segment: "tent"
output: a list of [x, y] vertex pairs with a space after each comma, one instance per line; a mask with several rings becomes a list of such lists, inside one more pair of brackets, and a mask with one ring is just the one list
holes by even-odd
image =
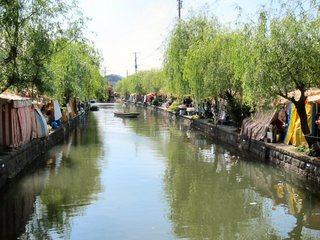
[[[285, 138], [284, 143], [291, 145], [298, 146], [308, 146], [307, 142], [302, 132], [301, 127], [300, 119], [297, 113], [295, 106], [291, 103], [289, 113], [288, 130]], [[314, 102], [309, 102], [308, 100], [308, 102], [305, 106], [307, 114], [308, 121], [308, 125], [312, 135], [315, 135], [315, 124], [316, 108], [317, 104]]]
[[[296, 146], [308, 146], [306, 139], [302, 132], [301, 127], [300, 120], [295, 107], [291, 102], [289, 114], [288, 130], [284, 141], [286, 144], [290, 144]], [[319, 110], [320, 96], [320, 89], [318, 88], [308, 89], [305, 94], [307, 97], [306, 105], [305, 106], [307, 114], [308, 121], [308, 125], [312, 136], [316, 139], [317, 135], [316, 130], [317, 128], [315, 124], [316, 115], [320, 112]], [[298, 98], [300, 93], [298, 91]]]
[[36, 107], [32, 106], [32, 101], [28, 98], [22, 97], [6, 92], [1, 94], [0, 95], [0, 103], [1, 107], [0, 116], [0, 145], [5, 146], [14, 147], [18, 147], [29, 142], [34, 138], [39, 138], [44, 137], [49, 135], [47, 123], [40, 110]]
[[264, 139], [265, 138], [271, 124], [277, 117], [277, 110], [268, 110], [270, 111], [261, 112], [257, 112], [251, 116], [243, 120], [240, 134], [249, 137], [250, 139], [254, 139], [259, 141]]
[[2, 93], [0, 96], [0, 104], [1, 108], [0, 115], [0, 145], [6, 146], [17, 147], [22, 145], [30, 141], [33, 137], [33, 133], [32, 122], [34, 111], [31, 107], [32, 103], [31, 99], [18, 96], [8, 93]]
[[53, 103], [54, 119], [56, 121], [60, 119], [61, 119], [62, 115], [61, 109], [59, 104], [58, 101], [55, 100]]
[[35, 133], [35, 137], [37, 138], [41, 138], [49, 135], [49, 131], [47, 125], [47, 123], [44, 117], [41, 112], [38, 108], [35, 108], [34, 110], [35, 122], [34, 120], [35, 125], [34, 129]]

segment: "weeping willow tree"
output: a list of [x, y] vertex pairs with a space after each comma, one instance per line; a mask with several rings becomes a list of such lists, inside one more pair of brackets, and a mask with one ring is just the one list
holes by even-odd
[[241, 124], [242, 120], [250, 114], [250, 108], [248, 104], [244, 102], [242, 83], [242, 75], [238, 72], [239, 66], [243, 66], [243, 62], [239, 59], [243, 50], [242, 40], [243, 36], [242, 30], [231, 30], [224, 28], [219, 33], [214, 40], [210, 42], [208, 46], [209, 57], [210, 59], [205, 76], [206, 88], [210, 90], [212, 95], [220, 98], [226, 100], [226, 109], [236, 124]]
[[[181, 96], [181, 94], [191, 94], [196, 104], [205, 98], [210, 97], [220, 98], [226, 100], [229, 112], [233, 118], [237, 122], [241, 123], [242, 119], [248, 115], [250, 108], [243, 102], [242, 76], [239, 65], [242, 64], [240, 58], [244, 46], [242, 43], [243, 38], [242, 29], [229, 29], [220, 24], [214, 17], [210, 19], [204, 16], [201, 15], [192, 17], [188, 20], [178, 24], [172, 32], [170, 38], [165, 55], [164, 68], [167, 75], [168, 85], [175, 95]], [[186, 38], [179, 33], [183, 30], [188, 33]], [[180, 44], [185, 41], [188, 42], [184, 44]], [[182, 69], [182, 73], [177, 71]], [[179, 54], [183, 56], [179, 58]], [[183, 75], [183, 80], [180, 79]], [[180, 37], [184, 38], [179, 40]]]
[[164, 82], [165, 84], [165, 78], [163, 70], [148, 70], [150, 71], [145, 71], [139, 72], [139, 74], [141, 81], [142, 87], [145, 93], [154, 92], [165, 92], [165, 87]]
[[50, 79], [46, 80], [52, 83], [50, 93], [58, 99], [62, 99], [63, 96], [67, 100], [73, 97], [79, 97], [82, 99], [91, 99], [98, 98], [97, 94], [99, 93], [101, 89], [105, 89], [105, 85], [107, 85], [100, 71], [100, 67], [101, 57], [97, 50], [92, 46], [86, 43], [79, 43], [71, 43], [67, 44], [63, 51], [57, 52], [53, 57], [51, 63], [47, 67], [50, 72]]
[[200, 17], [190, 24], [199, 24], [198, 29], [194, 42], [190, 43], [190, 46], [187, 52], [186, 59], [184, 65], [184, 74], [186, 81], [188, 81], [190, 88], [190, 93], [197, 104], [205, 97], [213, 95], [211, 91], [206, 83], [205, 78], [206, 73], [211, 60], [210, 58], [211, 56], [209, 51], [210, 45], [218, 36], [219, 27], [216, 21], [211, 21], [204, 17]]
[[132, 93], [142, 94], [146, 94], [152, 92], [164, 92], [165, 90], [165, 76], [163, 70], [150, 70], [146, 71], [141, 71], [136, 74], [127, 77], [118, 82], [115, 88], [116, 91], [124, 95]]
[[[196, 87], [194, 83], [190, 83], [191, 75], [194, 74], [189, 72], [187, 68], [190, 61], [191, 56], [188, 57], [188, 52], [196, 54], [197, 48], [201, 42], [203, 42], [205, 37], [212, 31], [212, 27], [209, 21], [205, 16], [200, 15], [198, 16], [192, 17], [188, 20], [179, 20], [173, 29], [169, 36], [166, 49], [164, 56], [164, 71], [167, 77], [167, 88], [169, 92], [177, 96], [188, 95], [192, 94], [192, 88], [194, 89]], [[187, 77], [184, 75], [187, 74]]]
[[[271, 100], [277, 96], [281, 96], [291, 101], [295, 106], [301, 121], [301, 128], [304, 135], [309, 135], [310, 131], [307, 121], [307, 116], [305, 108], [306, 98], [306, 91], [312, 87], [318, 87], [320, 83], [320, 62], [319, 58], [320, 52], [320, 22], [319, 13], [320, 5], [315, 1], [306, 2], [296, 1], [290, 1], [286, 3], [282, 3], [281, 7], [277, 13], [264, 10], [260, 12], [258, 23], [252, 27], [253, 30], [250, 45], [253, 61], [251, 61], [251, 67], [248, 67], [246, 77], [243, 84], [249, 98], [256, 99], [260, 101], [264, 99]], [[293, 96], [289, 93], [296, 90], [300, 92], [299, 96]], [[307, 139], [309, 146], [312, 144], [308, 138]]]
[[58, 50], [52, 43], [57, 39], [64, 38], [71, 40], [80, 37], [81, 29], [83, 26], [83, 19], [81, 13], [77, 7], [77, 2], [72, 0], [66, 0], [56, 1], [50, 0], [46, 1], [40, 0], [13, 0], [9, 1], [0, 1], [0, 62], [1, 66], [0, 73], [0, 93], [10, 88], [24, 89], [36, 87], [38, 91], [44, 91], [46, 87], [50, 85], [43, 80], [47, 73], [46, 65], [49, 63], [53, 53]]

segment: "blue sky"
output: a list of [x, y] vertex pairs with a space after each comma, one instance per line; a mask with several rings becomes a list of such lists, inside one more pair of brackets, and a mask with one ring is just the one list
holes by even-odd
[[[177, 8], [177, 0], [79, 0], [80, 6], [86, 16], [92, 19], [88, 23], [88, 31], [86, 36], [95, 43], [95, 45], [101, 52], [104, 58], [103, 67], [107, 74], [119, 74], [123, 76], [129, 75], [134, 73], [134, 52], [138, 52], [137, 56], [138, 60], [138, 70], [145, 70], [153, 68], [160, 68], [162, 63], [163, 47], [166, 38], [169, 32], [177, 18], [178, 13]], [[240, 6], [245, 16], [250, 16], [253, 18], [258, 9], [261, 5], [271, 2], [266, 0], [183, 0], [182, 17], [186, 17], [191, 10], [198, 12], [206, 6], [209, 12], [215, 14], [223, 23], [233, 22], [237, 15], [236, 6]]]

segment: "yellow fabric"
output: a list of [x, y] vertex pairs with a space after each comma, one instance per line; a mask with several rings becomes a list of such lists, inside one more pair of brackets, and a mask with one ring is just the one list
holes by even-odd
[[62, 114], [62, 121], [64, 122], [68, 122], [69, 116], [67, 115], [69, 115], [66, 109], [63, 109]]
[[[290, 124], [287, 131], [287, 135], [285, 141], [286, 144], [297, 146], [308, 146], [307, 142], [304, 136], [303, 135], [301, 128], [300, 119], [296, 109], [294, 105], [292, 103], [291, 117]], [[312, 128], [312, 105], [313, 104], [309, 103], [305, 106], [307, 114], [308, 124], [310, 131]]]
[[76, 114], [76, 110], [74, 106], [74, 101], [70, 99], [69, 102], [69, 103], [71, 110], [71, 116], [72, 118], [76, 117], [77, 113]]

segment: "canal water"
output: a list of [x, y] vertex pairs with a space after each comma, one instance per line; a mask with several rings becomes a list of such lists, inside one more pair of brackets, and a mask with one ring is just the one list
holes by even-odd
[[96, 112], [90, 112], [86, 121], [61, 145], [57, 146], [51, 150], [17, 180], [12, 183], [0, 194], [0, 239], [138, 239], [280, 239], [320, 239], [320, 195], [317, 187], [303, 182], [292, 175], [255, 161], [254, 157], [245, 155], [237, 150], [208, 139], [199, 132], [190, 129], [188, 125], [153, 109], [138, 109], [142, 112], [137, 119], [125, 119], [114, 117], [113, 112], [122, 107], [115, 105], [109, 105]]

